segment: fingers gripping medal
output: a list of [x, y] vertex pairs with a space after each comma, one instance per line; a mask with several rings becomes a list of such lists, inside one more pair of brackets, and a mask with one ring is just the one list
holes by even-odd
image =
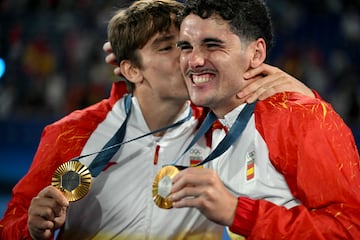
[[91, 174], [88, 168], [84, 165], [78, 161], [68, 161], [59, 166], [54, 173], [52, 179], [51, 185], [59, 189], [65, 196], [69, 202], [77, 201], [85, 196], [88, 192], [91, 186], [92, 178]]
[[152, 189], [153, 195], [153, 199], [156, 205], [161, 208], [166, 209], [172, 208], [172, 203], [168, 198], [171, 192], [172, 184], [172, 180], [175, 176], [180, 170], [175, 166], [170, 165], [162, 168], [157, 174], [154, 179]]

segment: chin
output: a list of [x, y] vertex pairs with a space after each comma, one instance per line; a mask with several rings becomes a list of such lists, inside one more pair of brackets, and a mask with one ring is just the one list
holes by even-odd
[[207, 102], [200, 98], [195, 97], [191, 96], [190, 97], [190, 98], [193, 104], [198, 105], [196, 106], [207, 107]]

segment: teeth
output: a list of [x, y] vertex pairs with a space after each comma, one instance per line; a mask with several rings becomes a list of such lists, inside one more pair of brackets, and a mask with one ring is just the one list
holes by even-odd
[[193, 75], [193, 82], [196, 83], [202, 83], [207, 82], [211, 79], [210, 78], [209, 76], [200, 75], [202, 76], [197, 76]]

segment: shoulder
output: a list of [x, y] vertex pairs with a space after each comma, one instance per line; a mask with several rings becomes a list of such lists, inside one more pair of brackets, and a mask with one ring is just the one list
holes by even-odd
[[116, 103], [122, 100], [121, 98], [116, 102], [114, 102], [110, 99], [104, 99], [104, 100], [80, 110], [76, 110], [70, 113], [57, 121], [46, 126], [43, 131], [42, 136], [48, 138], [52, 139], [56, 138], [57, 141], [77, 137], [88, 137], [106, 117], [107, 115], [113, 108]]
[[[261, 101], [259, 101], [256, 107], [258, 111], [265, 111], [268, 113], [276, 112], [277, 113], [282, 112], [286, 112], [301, 111], [301, 112], [310, 110], [311, 112], [322, 111], [325, 109], [332, 109], [330, 104], [319, 98], [311, 98], [298, 93], [292, 92], [284, 92], [280, 93], [273, 95], [273, 96]], [[318, 109], [315, 107], [321, 107]]]
[[330, 104], [321, 99], [317, 98], [311, 98], [297, 93], [289, 92], [279, 93], [275, 95], [257, 103], [255, 110], [255, 115], [258, 120], [265, 119], [263, 120], [270, 121], [272, 118], [272, 121], [288, 119], [297, 122], [304, 120], [308, 122], [312, 120], [318, 121], [322, 121], [327, 120], [332, 118], [341, 119], [338, 115], [334, 110]]
[[290, 135], [296, 138], [297, 137], [302, 138], [311, 133], [319, 135], [330, 134], [336, 134], [339, 132], [349, 132], [348, 128], [341, 117], [336, 112], [329, 103], [317, 98], [311, 98], [295, 93], [281, 93], [257, 103], [254, 114], [255, 114], [255, 119], [256, 127], [262, 136], [268, 139], [275, 137], [278, 139], [281, 136], [286, 137]]

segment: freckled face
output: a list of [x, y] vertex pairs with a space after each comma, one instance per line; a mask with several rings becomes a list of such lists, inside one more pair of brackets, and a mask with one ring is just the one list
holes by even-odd
[[243, 43], [238, 36], [230, 31], [230, 27], [228, 23], [217, 16], [203, 19], [196, 15], [190, 14], [182, 21], [178, 45], [180, 52], [180, 67], [188, 89], [191, 100], [197, 105], [209, 107], [218, 115], [222, 115], [227, 113], [240, 104], [235, 94], [244, 87], [245, 81], [242, 76], [245, 71], [249, 68], [251, 53], [244, 41]]

